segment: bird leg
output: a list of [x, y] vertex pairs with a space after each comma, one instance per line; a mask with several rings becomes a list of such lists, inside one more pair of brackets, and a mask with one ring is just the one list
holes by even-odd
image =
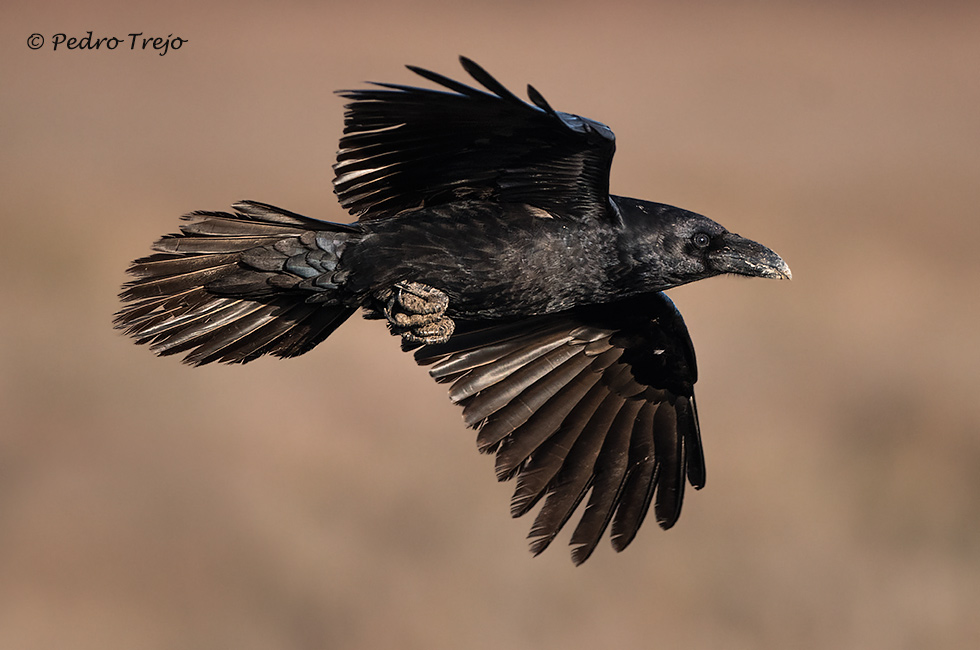
[[455, 325], [453, 321], [444, 315], [449, 303], [448, 295], [438, 289], [414, 282], [400, 282], [395, 284], [385, 302], [384, 312], [393, 333], [401, 335], [405, 342], [427, 344], [442, 343], [448, 341], [454, 331]]

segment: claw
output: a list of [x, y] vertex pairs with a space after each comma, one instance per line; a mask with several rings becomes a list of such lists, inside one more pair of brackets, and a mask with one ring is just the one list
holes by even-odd
[[402, 282], [395, 285], [398, 290], [395, 295], [397, 301], [405, 310], [417, 314], [430, 314], [443, 313], [448, 306], [449, 300], [445, 293], [437, 289], [414, 282]]
[[443, 343], [451, 337], [455, 327], [454, 321], [444, 315], [449, 303], [448, 295], [438, 289], [414, 282], [399, 282], [390, 290], [376, 296], [385, 305], [383, 310], [393, 333], [401, 335], [406, 342], [426, 344]]
[[401, 335], [404, 340], [411, 343], [432, 344], [448, 342], [454, 331], [455, 325], [454, 321], [448, 318], [441, 318], [441, 319], [402, 331]]

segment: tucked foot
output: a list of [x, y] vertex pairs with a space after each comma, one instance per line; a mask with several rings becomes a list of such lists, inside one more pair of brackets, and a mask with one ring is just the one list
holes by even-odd
[[448, 295], [438, 289], [414, 282], [400, 282], [394, 286], [384, 301], [384, 314], [393, 333], [401, 335], [405, 342], [420, 344], [432, 344], [446, 342], [452, 335], [455, 325], [453, 321], [444, 315], [449, 303]]

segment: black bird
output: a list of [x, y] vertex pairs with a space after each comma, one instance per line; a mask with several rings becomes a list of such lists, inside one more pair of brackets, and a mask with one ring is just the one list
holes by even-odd
[[529, 85], [530, 104], [517, 97], [471, 60], [461, 57], [462, 66], [486, 91], [416, 67], [408, 68], [444, 90], [377, 82], [374, 88], [339, 92], [349, 100], [333, 184], [341, 205], [359, 220], [350, 224], [324, 222], [251, 200], [237, 203], [233, 212], [192, 212], [178, 234], [164, 236], [154, 246], [156, 253], [133, 262], [115, 324], [161, 355], [186, 353], [186, 363], [247, 362], [266, 353], [287, 358], [308, 352], [361, 307], [369, 318], [383, 318], [435, 380], [446, 383], [468, 426], [478, 429], [479, 451], [495, 454], [498, 479], [517, 479], [511, 514], [521, 516], [544, 499], [529, 536], [533, 553], [543, 552], [587, 495], [589, 500], [571, 537], [573, 562], [585, 562], [611, 521], [611, 543], [618, 552], [632, 541], [652, 502], [659, 526], [669, 529], [679, 516], [686, 481], [701, 489], [706, 479], [693, 386], [697, 377], [693, 346], [681, 316], [663, 290], [721, 274], [789, 279], [791, 271], [776, 253], [697, 214], [671, 206], [608, 194], [614, 143], [613, 131], [599, 122], [555, 110]]

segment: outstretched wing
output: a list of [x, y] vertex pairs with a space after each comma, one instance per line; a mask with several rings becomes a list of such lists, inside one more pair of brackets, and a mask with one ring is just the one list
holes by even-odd
[[517, 518], [545, 499], [530, 532], [531, 550], [537, 555], [549, 545], [586, 495], [590, 497], [571, 538], [573, 562], [580, 564], [588, 558], [611, 521], [611, 544], [619, 552], [632, 541], [653, 501], [657, 521], [665, 530], [674, 524], [680, 513], [686, 480], [699, 489], [705, 484], [705, 471], [693, 391], [697, 371], [693, 348], [681, 315], [663, 293], [657, 293], [618, 303], [586, 308], [504, 325], [463, 325], [448, 343], [421, 347], [415, 357], [438, 382], [451, 382], [450, 399], [463, 406], [464, 422], [479, 430], [477, 441], [481, 452], [495, 453], [498, 480], [517, 479], [510, 512]]
[[404, 85], [377, 83], [378, 88], [339, 92], [352, 102], [346, 107], [344, 135], [341, 140], [335, 170], [334, 188], [342, 205], [360, 219], [380, 218], [408, 209], [465, 199], [526, 203], [563, 219], [615, 218], [609, 199], [609, 173], [616, 142], [611, 129], [600, 123], [553, 109], [533, 87], [527, 86], [532, 105], [518, 98], [470, 59], [459, 58], [465, 70], [490, 92], [479, 90], [430, 71], [411, 66], [410, 70], [450, 91], [418, 88]]

